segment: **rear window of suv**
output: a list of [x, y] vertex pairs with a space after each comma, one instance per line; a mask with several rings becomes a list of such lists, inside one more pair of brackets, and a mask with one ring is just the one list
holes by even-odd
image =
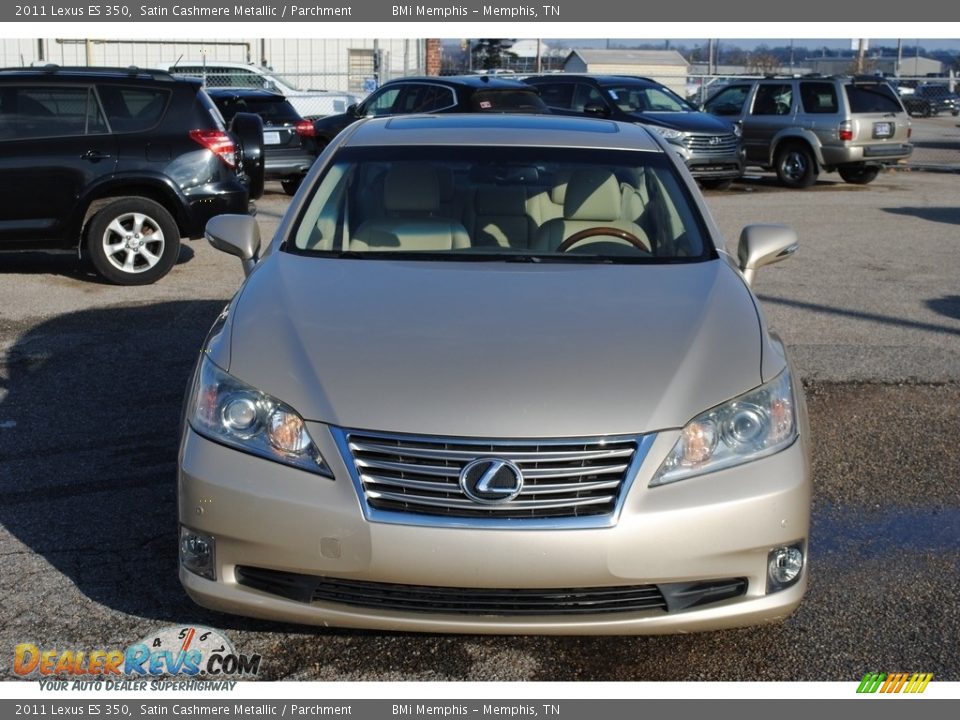
[[886, 83], [864, 84], [849, 83], [844, 86], [849, 104], [851, 113], [877, 113], [902, 112], [902, 106], [894, 91]]
[[547, 108], [540, 96], [534, 91], [512, 90], [482, 90], [473, 94], [470, 101], [472, 111], [477, 112], [526, 113], [544, 113], [548, 112]]
[[289, 102], [282, 97], [248, 97], [239, 96], [227, 98], [218, 98], [216, 103], [226, 121], [230, 121], [238, 112], [248, 112], [258, 114], [266, 124], [288, 124], [297, 122], [301, 119], [299, 115]]

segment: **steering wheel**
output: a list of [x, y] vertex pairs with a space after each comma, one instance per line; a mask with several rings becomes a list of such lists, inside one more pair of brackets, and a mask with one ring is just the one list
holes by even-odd
[[651, 252], [644, 241], [635, 235], [625, 230], [612, 227], [594, 227], [582, 230], [574, 234], [567, 238], [556, 248], [556, 252], [565, 252], [578, 242], [592, 237], [599, 236], [615, 237], [626, 241], [637, 248], [647, 253]]

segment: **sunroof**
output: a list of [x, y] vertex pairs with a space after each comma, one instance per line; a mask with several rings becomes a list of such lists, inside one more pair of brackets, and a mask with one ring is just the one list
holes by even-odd
[[412, 117], [406, 116], [391, 118], [387, 124], [387, 128], [395, 130], [422, 130], [434, 127], [438, 129], [507, 129], [545, 131], [586, 132], [609, 134], [617, 133], [618, 129], [615, 123], [603, 120], [562, 117], [477, 113], [479, 114], [419, 116]]

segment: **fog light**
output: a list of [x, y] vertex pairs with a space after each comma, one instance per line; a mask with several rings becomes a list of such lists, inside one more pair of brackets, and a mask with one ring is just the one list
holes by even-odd
[[180, 533], [179, 554], [180, 563], [184, 568], [197, 575], [212, 580], [216, 580], [215, 561], [215, 541], [213, 537], [181, 527]]
[[767, 590], [768, 594], [782, 590], [792, 585], [799, 579], [804, 563], [804, 555], [800, 544], [777, 548], [771, 551], [768, 556], [768, 575]]

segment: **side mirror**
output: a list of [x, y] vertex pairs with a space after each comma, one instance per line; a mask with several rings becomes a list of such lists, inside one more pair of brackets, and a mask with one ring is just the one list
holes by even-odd
[[351, 103], [346, 109], [346, 113], [352, 115], [356, 117], [360, 117], [359, 111], [359, 107], [357, 103]]
[[245, 275], [249, 274], [255, 265], [261, 242], [259, 225], [253, 217], [246, 215], [226, 214], [213, 217], [208, 222], [205, 229], [205, 236], [212, 246], [221, 251], [239, 258], [242, 262]]
[[747, 283], [752, 284], [757, 269], [780, 261], [794, 254], [799, 246], [798, 235], [794, 229], [781, 225], [766, 225], [759, 224], [746, 226], [741, 232], [738, 249], [739, 266]]
[[608, 116], [611, 110], [601, 103], [587, 103], [584, 107], [584, 113], [588, 115], [597, 116]]

